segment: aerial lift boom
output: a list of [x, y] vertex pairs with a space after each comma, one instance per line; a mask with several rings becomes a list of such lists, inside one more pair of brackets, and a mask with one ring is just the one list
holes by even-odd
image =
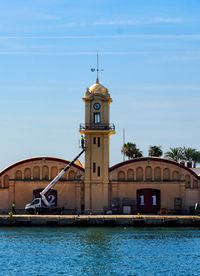
[[55, 185], [66, 172], [75, 162], [83, 153], [85, 149], [83, 149], [67, 166], [65, 166], [63, 170], [54, 178], [42, 192], [40, 192], [40, 194], [44, 204], [48, 207], [50, 207], [50, 204], [47, 199], [45, 195], [47, 194], [49, 190], [53, 188]]
[[[82, 151], [67, 165], [64, 168], [42, 191], [40, 194], [41, 197], [40, 198], [36, 198], [30, 203], [25, 206], [25, 210], [30, 213], [33, 213], [38, 212], [38, 213], [49, 210], [50, 211], [56, 211], [56, 209], [52, 210], [51, 206], [47, 199], [48, 192], [52, 189], [61, 178], [66, 172], [75, 162], [83, 153], [85, 150], [84, 146], [82, 146]], [[59, 209], [57, 206], [57, 210]]]

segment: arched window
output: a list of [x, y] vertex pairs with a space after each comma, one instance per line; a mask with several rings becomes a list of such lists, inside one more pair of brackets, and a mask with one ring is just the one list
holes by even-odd
[[24, 171], [24, 180], [31, 180], [31, 172], [30, 168], [26, 168]]
[[143, 181], [143, 169], [140, 167], [139, 166], [136, 170], [136, 180], [139, 181]]
[[154, 180], [157, 181], [161, 181], [161, 171], [160, 167], [156, 167], [154, 170]]
[[4, 186], [4, 188], [9, 188], [9, 176], [7, 175], [5, 175], [3, 180]]
[[128, 169], [127, 174], [127, 180], [132, 181], [134, 180], [134, 173], [133, 169]]
[[152, 168], [149, 166], [147, 166], [145, 170], [145, 180], [148, 181], [152, 181]]
[[193, 180], [193, 188], [196, 189], [198, 188], [198, 184], [197, 180]]
[[74, 171], [72, 170], [71, 170], [68, 175], [68, 179], [71, 180], [75, 180], [75, 175], [76, 175]]
[[167, 168], [165, 168], [163, 172], [163, 181], [170, 181], [170, 170]]
[[40, 180], [40, 170], [39, 166], [35, 166], [33, 169], [33, 179], [36, 180]]
[[94, 112], [93, 115], [93, 123], [96, 124], [100, 124], [101, 122], [101, 113], [99, 112]]
[[54, 179], [58, 173], [58, 168], [55, 166], [54, 165], [51, 169], [51, 179]]
[[191, 182], [190, 175], [186, 175], [185, 178], [185, 188], [191, 188]]
[[180, 175], [178, 171], [173, 171], [172, 177], [173, 181], [179, 181], [180, 179]]
[[15, 175], [15, 179], [18, 180], [22, 180], [22, 173], [19, 169], [18, 171], [16, 171]]
[[49, 180], [49, 170], [48, 166], [43, 166], [42, 171], [42, 179], [45, 180]]
[[125, 172], [124, 171], [120, 171], [118, 174], [118, 180], [120, 181], [124, 181], [125, 179]]
[[[66, 180], [67, 176], [66, 173], [59, 179], [62, 180]], [[64, 168], [61, 168], [60, 171], [61, 172]]]
[[77, 181], [83, 180], [83, 176], [82, 171], [78, 170], [76, 173], [76, 177]]

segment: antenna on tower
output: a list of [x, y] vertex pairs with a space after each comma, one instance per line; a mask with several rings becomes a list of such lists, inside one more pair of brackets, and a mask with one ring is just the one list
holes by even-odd
[[[123, 147], [125, 144], [125, 128], [123, 128]], [[125, 161], [125, 153], [123, 153], [123, 161]]]
[[96, 71], [97, 75], [96, 79], [96, 83], [99, 83], [99, 71], [105, 71], [103, 69], [99, 69], [99, 53], [97, 50], [97, 64], [96, 68], [91, 68], [91, 71], [94, 72]]

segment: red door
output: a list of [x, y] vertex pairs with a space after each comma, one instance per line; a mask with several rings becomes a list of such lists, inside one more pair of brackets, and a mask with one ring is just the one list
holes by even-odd
[[154, 189], [141, 189], [137, 190], [137, 211], [140, 213], [149, 214], [147, 213], [156, 214], [159, 212], [160, 208], [160, 190]]

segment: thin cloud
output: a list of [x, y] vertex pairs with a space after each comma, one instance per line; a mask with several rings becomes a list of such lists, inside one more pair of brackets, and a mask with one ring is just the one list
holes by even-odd
[[[188, 99], [190, 98], [183, 99], [182, 97], [181, 101], [178, 97], [178, 99], [176, 99], [172, 98], [174, 99], [161, 101], [162, 100], [156, 101], [154, 98], [152, 101], [150, 100], [147, 102], [140, 102], [140, 103], [137, 108], [140, 109], [142, 108], [146, 110], [151, 110], [155, 111], [156, 110], [160, 110], [167, 109], [168, 111], [171, 110], [177, 110], [178, 113], [184, 113], [186, 117], [187, 115], [184, 111], [185, 106], [187, 106], [188, 109], [192, 107], [194, 109], [199, 107], [199, 102], [194, 99]], [[179, 108], [178, 110], [177, 107], [179, 107]], [[174, 112], [173, 115], [171, 116], [174, 116]], [[182, 106], [182, 109], [180, 109], [181, 108]]]
[[200, 59], [200, 53], [196, 53], [195, 55], [194, 51], [191, 55], [186, 54], [178, 55], [174, 55], [170, 56], [172, 55], [162, 57], [155, 59], [156, 61], [163, 62], [180, 62], [195, 61], [199, 61]]
[[166, 34], [168, 35], [162, 34], [144, 34], [136, 35], [132, 34], [134, 35], [69, 35], [49, 36], [38, 35], [30, 36], [23, 36], [19, 35], [15, 36], [0, 36], [0, 40], [27, 40], [31, 39], [44, 40], [76, 40], [101, 39], [148, 39], [177, 40], [200, 40], [200, 34]]
[[161, 24], [165, 25], [170, 24], [179, 24], [193, 22], [200, 21], [197, 19], [184, 18], [170, 17], [154, 17], [152, 18], [146, 18], [139, 20], [136, 19], [132, 20], [126, 20], [122, 19], [118, 20], [107, 20], [95, 21], [92, 23], [91, 23], [87, 25], [100, 26], [131, 26], [154, 25]]
[[33, 9], [27, 8], [23, 8], [21, 7], [17, 9], [10, 9], [6, 11], [1, 10], [0, 12], [1, 18], [8, 17], [16, 18], [16, 20], [18, 20], [20, 22], [25, 20], [26, 21], [38, 20], [43, 21], [51, 21], [60, 20], [61, 18], [52, 13], [41, 12]]
[[183, 18], [179, 18], [173, 17], [175, 18], [169, 17], [156, 17], [151, 19], [150, 18], [149, 23], [158, 24], [177, 24], [186, 23], [200, 21], [197, 19], [193, 19]]
[[[42, 31], [52, 30], [57, 31], [55, 30], [62, 31], [68, 29], [86, 29], [97, 28], [95, 29], [102, 28], [109, 28], [123, 27], [123, 28], [148, 26], [149, 25], [154, 26], [159, 25], [177, 25], [183, 24], [196, 23], [200, 21], [198, 18], [190, 18], [168, 17], [157, 17], [137, 19], [127, 19], [123, 18], [102, 20], [93, 20], [93, 21], [89, 19], [81, 21], [80, 20], [74, 21], [66, 21], [66, 18], [63, 18], [63, 16], [39, 12], [33, 10], [23, 9], [12, 13], [14, 18], [15, 16], [17, 22], [23, 22], [23, 25], [10, 25], [4, 24], [0, 26], [0, 31], [28, 31], [32, 30], [34, 32], [38, 30], [38, 23], [40, 24], [39, 29]], [[33, 21], [35, 24], [33, 25], [28, 24]], [[55, 24], [48, 24], [52, 22]], [[59, 22], [63, 22], [62, 24]]]
[[97, 53], [95, 52], [51, 52], [43, 51], [45, 52], [33, 51], [0, 51], [0, 55], [45, 55], [43, 56], [48, 55], [62, 55], [60, 56], [65, 55], [93, 55]]
[[[189, 54], [184, 52], [180, 55], [180, 51], [178, 51], [179, 57], [176, 53], [176, 51], [169, 53], [166, 54], [165, 51], [101, 51], [101, 55], [108, 56], [139, 56], [137, 55], [149, 57], [148, 58], [148, 60], [152, 62], [180, 62], [195, 61], [199, 61], [200, 59], [200, 53], [198, 52], [194, 53], [194, 51], [190, 56]], [[45, 49], [43, 51], [39, 51], [41, 47], [36, 48], [32, 51], [21, 50], [19, 51], [11, 51], [13, 50], [7, 51], [0, 51], [0, 55], [22, 55], [26, 56], [30, 55], [41, 56], [91, 56], [96, 55], [96, 51], [49, 51]], [[158, 55], [159, 53], [159, 57], [157, 57]]]
[[61, 19], [60, 17], [50, 14], [45, 13], [33, 12], [29, 15], [33, 18], [31, 19], [46, 21], [56, 21]]
[[109, 20], [111, 19], [105, 20], [99, 20], [88, 22], [90, 21], [75, 22], [77, 21], [71, 22], [67, 22], [61, 26], [65, 27], [107, 27], [111, 26], [118, 27], [122, 26], [123, 27], [136, 26], [157, 25], [179, 24], [199, 22], [199, 19], [195, 18], [188, 18], [168, 17], [151, 17], [153, 18], [133, 19], [123, 19]]
[[161, 84], [163, 85], [152, 84], [154, 85], [151, 84], [147, 85], [137, 85], [126, 87], [127, 90], [136, 91], [148, 91], [159, 92], [168, 91], [185, 92], [183, 91], [188, 92], [186, 91], [200, 92], [200, 85], [187, 85], [181, 84], [175, 85]]
[[[72, 51], [74, 52], [68, 51], [37, 51], [37, 49], [34, 50], [36, 51], [0, 51], [0, 55], [39, 55], [56, 56], [65, 56], [63, 55], [70, 56], [87, 56], [96, 55], [96, 51]], [[139, 55], [151, 55], [157, 52], [149, 51], [101, 51], [101, 55], [116, 56], [120, 56]]]

